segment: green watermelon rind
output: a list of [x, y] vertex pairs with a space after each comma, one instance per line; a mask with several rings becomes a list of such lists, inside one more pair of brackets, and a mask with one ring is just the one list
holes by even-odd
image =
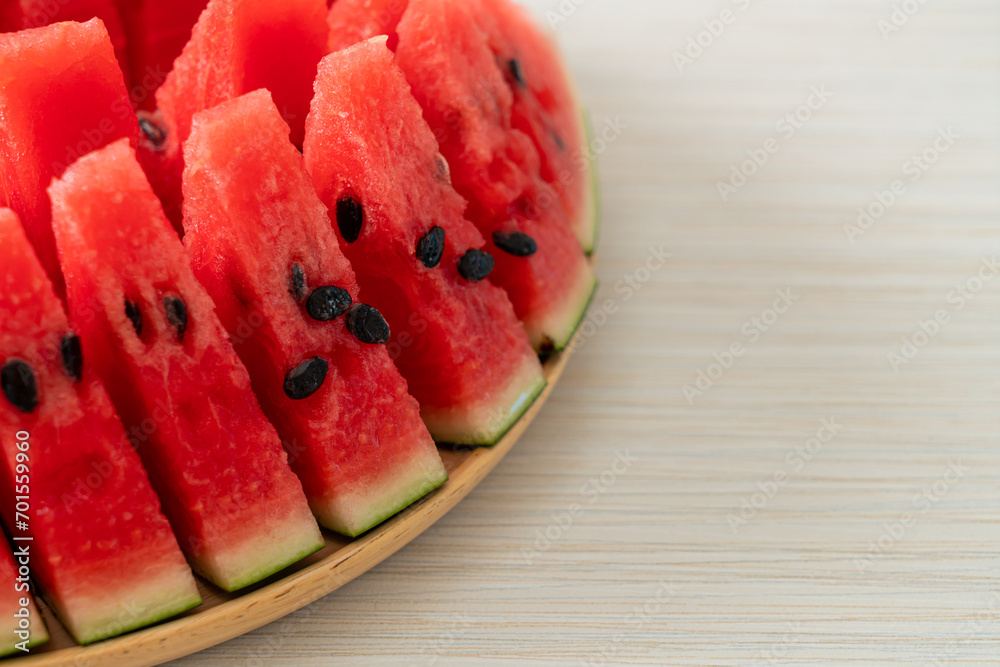
[[115, 610], [116, 614], [111, 620], [103, 619], [99, 621], [87, 623], [73, 634], [79, 644], [86, 645], [133, 631], [166, 620], [200, 605], [204, 602], [197, 592], [162, 607], [154, 607], [152, 612], [148, 614], [135, 616], [129, 623], [122, 623], [116, 619], [121, 615], [121, 611]]
[[[51, 638], [47, 628], [36, 606], [33, 601], [30, 606], [31, 619], [30, 638], [25, 646], [29, 649], [47, 643]], [[0, 658], [15, 654], [24, 654], [17, 646], [17, 640], [15, 637], [13, 642], [9, 644], [0, 645]], [[11, 626], [8, 636], [12, 636], [17, 624]]]
[[597, 289], [597, 281], [588, 265], [582, 279], [587, 280], [587, 287], [580, 291], [580, 295], [572, 306], [566, 309], [567, 314], [554, 324], [550, 321], [543, 327], [544, 331], [549, 332], [540, 339], [533, 335], [533, 345], [540, 354], [548, 354], [564, 350], [573, 338], [586, 316]]
[[347, 525], [339, 514], [314, 507], [314, 512], [324, 527], [349, 537], [356, 537], [381, 524], [438, 488], [448, 480], [448, 475], [435, 448], [431, 447], [426, 454], [429, 463], [436, 469], [432, 472], [417, 468], [408, 475], [420, 481], [418, 483], [400, 483], [398, 479], [385, 485], [393, 491], [378, 501], [367, 505], [367, 511], [355, 517], [354, 525]]
[[351, 533], [346, 533], [351, 537], [356, 537], [379, 525], [388, 519], [402, 511], [441, 486], [448, 480], [447, 474], [442, 468], [442, 475], [436, 479], [430, 480], [413, 490], [396, 497], [395, 502], [390, 502], [377, 512], [373, 518], [362, 524]]
[[[315, 529], [314, 521], [301, 535], [308, 544], [295, 548], [290, 543], [290, 539], [285, 539], [273, 545], [266, 540], [256, 541], [247, 544], [246, 548], [256, 551], [260, 550], [257, 544], [264, 543], [274, 547], [261, 557], [256, 559], [258, 565], [251, 565], [239, 568], [241, 575], [230, 579], [218, 577], [209, 577], [204, 573], [198, 572], [227, 592], [233, 592], [254, 584], [278, 572], [323, 548], [325, 544], [320, 534]], [[314, 534], [319, 537], [318, 542], [311, 539]], [[295, 551], [288, 551], [292, 547]]]
[[[450, 446], [492, 446], [505, 436], [535, 402], [547, 385], [547, 380], [542, 373], [532, 373], [526, 385], [522, 385], [520, 391], [505, 393], [498, 408], [486, 408], [487, 413], [500, 416], [489, 420], [492, 427], [488, 429], [478, 428], [467, 430], [460, 428], [449, 428], [442, 426], [429, 427], [431, 434], [439, 444]], [[440, 418], [432, 421], [442, 422], [446, 419]], [[511, 393], [516, 397], [511, 400]]]
[[583, 304], [583, 308], [578, 311], [576, 320], [568, 337], [553, 346], [552, 352], [560, 352], [566, 349], [573, 339], [577, 331], [585, 320], [590, 307], [596, 295], [599, 284], [595, 277], [593, 278], [591, 288]]

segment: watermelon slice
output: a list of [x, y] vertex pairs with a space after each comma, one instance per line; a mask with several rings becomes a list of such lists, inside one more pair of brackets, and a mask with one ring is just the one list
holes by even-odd
[[[13, 212], [0, 209], [0, 357], [3, 391], [0, 401], [0, 513], [16, 538], [30, 537], [31, 571], [73, 637], [80, 643], [89, 643], [164, 619], [201, 603], [196, 585], [145, 473], [90, 362], [89, 353], [69, 327], [65, 313]], [[28, 494], [28, 508], [14, 504]], [[27, 464], [27, 473], [17, 466]]]
[[540, 175], [558, 194], [572, 227], [585, 251], [590, 254], [595, 247], [598, 213], [596, 202], [596, 174], [593, 168], [586, 127], [572, 82], [553, 39], [542, 31], [523, 8], [507, 0], [473, 0], [476, 17], [488, 36], [489, 47], [503, 70], [513, 96], [511, 112], [512, 127], [530, 137], [540, 157]]
[[[540, 176], [557, 193], [571, 225], [587, 254], [594, 249], [598, 214], [596, 202], [596, 177], [590, 157], [586, 127], [571, 80], [553, 40], [539, 28], [523, 9], [508, 0], [465, 0], [472, 9], [469, 14], [476, 22], [488, 47], [504, 75], [513, 98], [511, 109], [511, 126], [527, 135], [533, 142], [540, 159]], [[399, 40], [396, 29], [408, 5], [408, 0], [339, 0], [332, 6], [327, 19], [330, 26], [330, 51], [336, 51], [375, 35], [388, 34], [388, 47], [395, 51]], [[489, 89], [474, 91], [480, 96], [489, 94]], [[525, 164], [532, 172], [535, 167]]]
[[265, 418], [251, 390], [249, 376], [230, 345], [209, 297], [194, 276], [182, 245], [147, 182], [128, 142], [123, 139], [80, 159], [49, 187], [53, 203], [53, 221], [67, 283], [71, 318], [96, 369], [100, 372], [150, 474], [181, 545], [196, 570], [225, 590], [235, 590], [255, 582], [320, 549], [324, 542], [276, 431]]
[[26, 545], [21, 542], [16, 543], [20, 563], [16, 563], [10, 547], [4, 538], [0, 534], [0, 620], [0, 656], [8, 655], [20, 651], [27, 652], [29, 648], [45, 643], [49, 638], [48, 632], [29, 591], [29, 578], [19, 573], [19, 565], [23, 565], [29, 573], [32, 551], [30, 544]]
[[0, 0], [0, 32], [13, 32], [25, 29], [38, 28], [55, 23], [69, 21], [85, 22], [96, 17], [103, 22], [108, 33], [117, 59], [122, 69], [127, 71], [128, 59], [125, 34], [120, 15], [113, 0]]
[[[395, 66], [383, 36], [321, 60], [304, 146], [305, 161], [321, 198], [331, 210], [344, 252], [352, 262], [367, 300], [385, 315], [395, 336], [388, 348], [421, 408], [421, 414], [435, 440], [468, 444], [493, 444], [523, 413], [546, 384], [541, 365], [504, 292], [486, 280], [473, 281], [462, 275], [460, 267], [481, 252], [484, 242], [476, 228], [462, 217], [466, 202], [448, 184], [447, 167], [401, 72]], [[363, 225], [354, 239], [342, 215], [348, 202], [355, 202], [363, 212]]]
[[[483, 9], [476, 3], [445, 0], [398, 0], [405, 8], [396, 24], [389, 0], [337, 0], [330, 11], [331, 47], [341, 46], [336, 35], [352, 31], [341, 28], [340, 13], [349, 11], [351, 20], [357, 21], [366, 5], [372, 10], [363, 32], [379, 29], [395, 35], [397, 60], [450, 166], [454, 188], [470, 202], [467, 214], [485, 236], [488, 249], [497, 262], [490, 279], [507, 291], [515, 310], [538, 350], [562, 349], [570, 340], [585, 312], [596, 284], [557, 192], [541, 178], [541, 162], [537, 148], [529, 136], [514, 126], [515, 97], [506, 67], [491, 49], [490, 37], [475, 14]], [[527, 249], [513, 249], [503, 241], [513, 236], [528, 236], [532, 242]], [[573, 129], [560, 131], [567, 137], [572, 137]]]
[[192, 29], [208, 0], [117, 0], [119, 11], [128, 40], [128, 60], [127, 67], [133, 86], [130, 92], [133, 105], [139, 109], [152, 110], [155, 106], [155, 91], [162, 85], [192, 33]]
[[260, 90], [196, 115], [190, 139], [185, 144], [184, 204], [185, 238], [196, 273], [215, 301], [221, 317], [249, 371], [263, 407], [290, 448], [291, 462], [322, 525], [347, 535], [361, 534], [445, 482], [446, 472], [413, 398], [382, 343], [389, 339], [389, 330], [378, 311], [361, 302], [351, 266], [340, 250], [325, 207], [316, 194], [302, 158], [289, 139], [289, 129], [266, 90]]
[[258, 88], [269, 89], [284, 118], [292, 126], [292, 140], [301, 146], [318, 61], [326, 54], [327, 29], [323, 18], [327, 10], [323, 0], [211, 0], [194, 27], [191, 38], [156, 96], [159, 113], [146, 123], [148, 141], [143, 144], [143, 164], [170, 218], [181, 230], [181, 176], [183, 169], [182, 145], [189, 135], [193, 116], [198, 112]]
[[99, 18], [82, 23], [65, 22], [11, 34], [0, 34], [0, 206], [8, 206], [18, 214], [59, 295], [65, 294], [51, 226], [51, 210], [46, 191], [50, 181], [80, 156], [122, 137], [138, 142], [138, 126], [107, 32]]

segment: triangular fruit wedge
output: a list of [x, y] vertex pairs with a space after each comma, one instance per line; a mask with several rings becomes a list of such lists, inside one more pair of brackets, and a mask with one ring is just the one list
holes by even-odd
[[[50, 639], [46, 626], [30, 593], [29, 579], [20, 573], [12, 551], [4, 536], [0, 534], [0, 596], [0, 656], [10, 655], [44, 643]], [[33, 550], [28, 540], [21, 540], [16, 543], [19, 560], [30, 566]]]
[[211, 0], [193, 28], [191, 38], [176, 61], [166, 81], [156, 94], [158, 114], [144, 122], [147, 140], [143, 142], [143, 163], [169, 217], [181, 229], [181, 176], [183, 169], [182, 145], [189, 135], [193, 116], [222, 102], [259, 88], [268, 89], [292, 130], [292, 140], [301, 145], [317, 64], [326, 51], [326, 0]]
[[137, 108], [149, 110], [155, 108], [155, 91], [164, 82], [176, 59], [191, 36], [193, 27], [206, 5], [206, 0], [117, 0], [120, 14], [128, 40], [128, 67], [132, 84], [131, 94], [133, 103]]
[[[539, 153], [531, 138], [514, 125], [515, 98], [506, 64], [499, 62], [476, 11], [479, 4], [446, 0], [402, 0], [393, 8], [380, 0], [369, 5], [368, 29], [390, 32], [396, 41], [396, 63], [401, 68], [450, 167], [453, 186], [469, 203], [467, 216], [483, 234], [497, 265], [489, 279], [504, 288], [538, 351], [560, 350], [569, 342], [584, 315], [596, 283], [557, 192], [542, 178]], [[337, 0], [331, 11], [331, 44], [339, 30], [338, 12], [350, 10], [351, 20], [357, 21], [364, 4], [353, 0]], [[511, 245], [507, 239], [528, 237], [530, 245]], [[405, 5], [397, 24], [393, 24], [400, 5]]]
[[355, 269], [364, 297], [384, 314], [395, 336], [387, 347], [421, 407], [421, 414], [435, 440], [466, 444], [493, 444], [527, 409], [546, 383], [533, 347], [503, 291], [469, 268], [493, 263], [476, 228], [462, 216], [466, 203], [449, 185], [446, 164], [401, 72], [396, 68], [382, 36], [328, 56], [321, 61], [304, 144], [305, 162], [322, 200], [327, 204], [343, 249]]
[[197, 588], [158, 500], [105, 391], [86, 349], [71, 329], [62, 306], [12, 211], [0, 208], [0, 354], [2, 394], [0, 398], [0, 512], [16, 543], [29, 536], [30, 571], [75, 640], [88, 643], [160, 621], [201, 603]]
[[420, 418], [418, 406], [386, 350], [390, 329], [376, 309], [360, 302], [354, 272], [339, 247], [325, 207], [316, 194], [302, 158], [289, 139], [289, 130], [267, 92], [261, 89], [197, 115], [185, 151], [185, 239], [197, 275], [216, 302], [221, 317], [250, 372], [260, 402], [289, 447], [291, 461], [304, 486], [316, 516], [324, 526], [351, 536], [364, 532], [442, 484], [447, 476], [431, 437]]
[[56, 23], [70, 21], [85, 22], [96, 17], [102, 21], [108, 33], [120, 66], [126, 73], [124, 78], [128, 82], [126, 38], [118, 8], [113, 0], [0, 0], [0, 32], [12, 32], [26, 29], [37, 28]]
[[11, 34], [0, 34], [0, 206], [8, 206], [17, 213], [41, 261], [60, 296], [65, 292], [52, 231], [50, 202], [46, 190], [52, 178], [60, 176], [65, 168], [81, 156], [122, 137], [138, 142], [139, 130], [123, 79], [104, 25], [98, 18], [82, 23], [65, 22]]
[[[468, 16], [475, 20], [485, 43], [503, 75], [513, 100], [510, 110], [510, 125], [531, 139], [538, 153], [540, 176], [558, 195], [570, 224], [586, 252], [590, 253], [594, 247], [598, 215], [596, 192], [596, 176], [585, 123], [571, 79], [554, 42], [522, 8], [508, 0], [466, 0], [462, 3], [472, 8]], [[408, 0], [337, 0], [327, 16], [330, 27], [330, 50], [335, 51], [375, 35], [389, 34], [389, 48], [395, 50], [399, 39], [395, 30], [408, 5]], [[488, 86], [474, 92], [484, 100], [490, 94], [490, 89], [498, 80], [482, 79]], [[526, 162], [524, 166], [531, 171], [535, 168]]]
[[182, 244], [166, 218], [127, 141], [120, 141], [78, 160], [49, 188], [53, 203], [53, 221], [67, 283], [69, 311], [93, 366], [100, 372], [158, 492], [181, 545], [196, 570], [224, 590], [235, 590], [256, 582], [322, 547], [323, 541], [300, 484], [292, 472], [277, 432], [264, 416], [252, 392], [249, 375], [235, 353], [203, 287], [196, 280]]

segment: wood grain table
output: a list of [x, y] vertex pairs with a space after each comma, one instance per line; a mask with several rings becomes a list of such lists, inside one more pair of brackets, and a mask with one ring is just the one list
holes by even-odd
[[323, 665], [495, 665], [1000, 664], [1000, 277], [1000, 10], [996, 0], [535, 0], [530, 7], [553, 25], [594, 117], [605, 208], [598, 263], [602, 285], [582, 344], [546, 409], [509, 456], [464, 502], [407, 548], [358, 580], [286, 619], [174, 664], [180, 666]]

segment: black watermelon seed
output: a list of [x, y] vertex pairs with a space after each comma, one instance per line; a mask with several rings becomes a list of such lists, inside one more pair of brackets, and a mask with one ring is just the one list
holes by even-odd
[[435, 225], [419, 239], [416, 248], [416, 257], [428, 268], [435, 268], [440, 262], [444, 251], [445, 231], [442, 227]]
[[461, 276], [470, 281], [475, 282], [482, 280], [488, 276], [494, 267], [494, 259], [488, 252], [474, 248], [468, 250], [459, 261], [458, 266], [458, 270]]
[[350, 195], [342, 195], [338, 200], [336, 204], [336, 216], [338, 227], [343, 238], [346, 242], [351, 243], [355, 242], [359, 238], [364, 220], [364, 211], [362, 205], [358, 199]]
[[125, 314], [131, 321], [134, 327], [137, 336], [141, 336], [143, 327], [143, 323], [142, 314], [137, 304], [126, 299], [125, 304]]
[[297, 263], [293, 263], [291, 268], [290, 285], [289, 292], [297, 301], [301, 301], [305, 294], [305, 277], [301, 266]]
[[73, 333], [67, 333], [61, 340], [60, 348], [63, 366], [68, 376], [75, 381], [79, 381], [82, 377], [82, 368], [83, 360], [81, 344], [78, 336]]
[[322, 386], [328, 371], [328, 362], [320, 357], [315, 357], [300, 364], [286, 375], [283, 387], [287, 396], [294, 400], [304, 399], [312, 395]]
[[306, 309], [310, 317], [318, 321], [331, 321], [343, 314], [350, 308], [352, 301], [350, 294], [345, 289], [335, 286], [324, 286], [313, 291], [306, 304]]
[[550, 130], [550, 135], [555, 143], [559, 150], [565, 150], [565, 144], [563, 140], [559, 134], [554, 130]]
[[160, 148], [163, 144], [166, 138], [166, 131], [158, 124], [147, 117], [139, 117], [138, 123], [141, 130], [146, 138], [154, 148]]
[[515, 59], [508, 60], [508, 68], [512, 78], [522, 87], [526, 86], [526, 82], [522, 73], [519, 62]]
[[537, 244], [531, 236], [518, 231], [507, 233], [498, 231], [493, 233], [492, 237], [495, 245], [504, 252], [519, 257], [527, 257], [537, 253]]
[[0, 375], [0, 383], [4, 394], [10, 403], [22, 413], [31, 413], [37, 407], [39, 400], [37, 381], [33, 371], [27, 363], [18, 359], [12, 359], [3, 365]]
[[164, 307], [167, 319], [170, 324], [176, 328], [178, 339], [182, 339], [187, 328], [188, 322], [188, 314], [186, 306], [183, 300], [177, 296], [168, 296], [164, 298]]
[[390, 337], [390, 329], [387, 323], [379, 311], [368, 305], [359, 303], [351, 307], [346, 316], [346, 325], [349, 331], [360, 341], [367, 344], [386, 344]]

